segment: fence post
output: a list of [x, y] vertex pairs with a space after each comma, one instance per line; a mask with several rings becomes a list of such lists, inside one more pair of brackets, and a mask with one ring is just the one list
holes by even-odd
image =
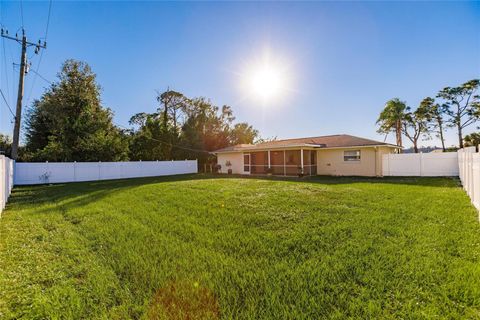
[[46, 161], [45, 164], [45, 182], [48, 183], [50, 182], [50, 174], [48, 173], [49, 171], [48, 172], [49, 167], [48, 165], [48, 161]]
[[423, 152], [420, 152], [419, 160], [420, 164], [420, 176], [423, 176], [424, 175], [423, 172], [424, 171], [423, 166]]
[[391, 176], [390, 160], [390, 153], [388, 153], [387, 156], [387, 164], [388, 172], [387, 170], [388, 176]]
[[75, 182], [77, 181], [76, 176], [76, 161], [74, 161], [73, 164], [73, 174], [74, 182]]
[[391, 155], [390, 157], [390, 153], [388, 153], [387, 156], [387, 161], [388, 175], [391, 176], [391, 172], [390, 159]]
[[480, 208], [479, 204], [480, 196], [480, 156], [477, 152], [472, 155], [473, 164], [472, 162], [472, 173], [473, 179], [472, 184], [473, 188], [472, 193], [472, 202], [477, 209], [479, 209]]
[[1, 217], [1, 213], [5, 207], [6, 197], [5, 179], [6, 175], [5, 165], [5, 157], [4, 155], [0, 155], [0, 179], [1, 177], [0, 186], [0, 215]]

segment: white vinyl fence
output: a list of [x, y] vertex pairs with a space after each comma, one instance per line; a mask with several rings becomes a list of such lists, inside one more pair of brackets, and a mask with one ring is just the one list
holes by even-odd
[[382, 166], [383, 176], [459, 176], [458, 156], [456, 152], [447, 152], [445, 153], [435, 153], [399, 154], [384, 154], [382, 160]]
[[389, 154], [383, 155], [382, 162], [383, 166], [382, 168], [384, 176], [459, 176], [464, 189], [479, 212], [479, 220], [480, 218], [480, 153], [477, 153], [475, 147], [467, 147], [456, 152], [419, 154]]
[[13, 181], [14, 161], [3, 155], [0, 155], [0, 217], [1, 213], [5, 207], [11, 192], [13, 185]]
[[474, 206], [480, 211], [480, 154], [476, 152], [476, 147], [468, 147], [458, 151], [458, 155], [459, 159], [458, 163], [459, 169], [459, 176], [463, 187], [466, 192], [469, 196]]
[[34, 163], [16, 163], [15, 168], [15, 172], [14, 185], [21, 185], [74, 182], [117, 179], [160, 176], [197, 173], [197, 160], [186, 160], [184, 161], [146, 161], [124, 162], [68, 162], [64, 163], [56, 162]]

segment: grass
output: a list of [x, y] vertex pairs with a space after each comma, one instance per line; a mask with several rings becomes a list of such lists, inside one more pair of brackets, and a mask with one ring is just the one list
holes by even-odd
[[480, 225], [477, 220], [477, 213], [455, 179], [441, 178], [368, 179], [354, 178], [317, 178], [309, 180], [218, 178], [198, 175], [15, 188], [9, 204], [0, 221], [0, 319], [318, 319], [401, 318], [405, 319], [460, 318], [480, 318]]

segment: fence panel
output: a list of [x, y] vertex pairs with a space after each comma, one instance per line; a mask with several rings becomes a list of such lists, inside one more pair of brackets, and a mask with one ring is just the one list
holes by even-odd
[[0, 217], [1, 213], [5, 207], [12, 190], [13, 184], [14, 165], [14, 161], [3, 155], [0, 155]]
[[425, 154], [421, 153], [413, 154], [389, 154], [383, 155], [382, 162], [383, 176], [458, 176], [459, 167], [458, 164], [458, 155], [454, 152], [450, 152], [448, 153], [433, 153]]
[[57, 163], [50, 162], [42, 163], [16, 163], [15, 184], [20, 185], [74, 182], [104, 180], [128, 178], [158, 176], [182, 174], [197, 173], [197, 160], [186, 160], [184, 161], [149, 161], [127, 162], [79, 162]]

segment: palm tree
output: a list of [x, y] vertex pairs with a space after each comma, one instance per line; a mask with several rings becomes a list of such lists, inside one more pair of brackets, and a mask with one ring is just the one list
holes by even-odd
[[405, 112], [407, 108], [406, 103], [397, 98], [395, 98], [388, 101], [387, 102], [378, 119], [376, 123], [380, 127], [376, 132], [387, 134], [391, 132], [395, 132], [396, 136], [396, 144], [402, 148], [402, 123], [405, 117]]

